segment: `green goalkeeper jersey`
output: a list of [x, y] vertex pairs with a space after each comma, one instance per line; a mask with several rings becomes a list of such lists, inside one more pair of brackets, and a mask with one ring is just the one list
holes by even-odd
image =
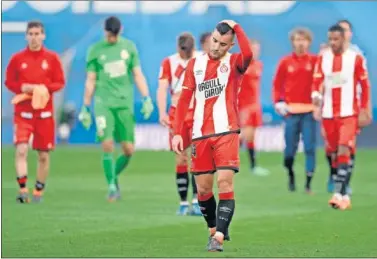
[[87, 56], [87, 72], [96, 72], [95, 104], [110, 107], [124, 107], [133, 110], [134, 100], [133, 79], [132, 72], [134, 68], [140, 65], [140, 63], [137, 49], [134, 43], [131, 41], [120, 37], [116, 44], [111, 44], [106, 41], [102, 41], [94, 44], [90, 47]]

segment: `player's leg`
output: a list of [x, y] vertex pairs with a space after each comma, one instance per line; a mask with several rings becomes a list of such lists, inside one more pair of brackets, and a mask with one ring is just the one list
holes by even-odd
[[[337, 170], [336, 159], [336, 150], [333, 152], [327, 141], [325, 141], [324, 146], [325, 144], [325, 148], [326, 160], [328, 164], [329, 170], [329, 176], [327, 184], [327, 190], [330, 194], [331, 193], [334, 191], [334, 181]], [[321, 127], [320, 125], [321, 130], [321, 134], [323, 139], [326, 140], [326, 134], [323, 124], [321, 122]]]
[[180, 200], [179, 208], [177, 212], [177, 215], [187, 215], [189, 212], [189, 203], [187, 198], [188, 196], [189, 179], [188, 166], [188, 158], [187, 151], [185, 151], [180, 154], [176, 154], [175, 156], [176, 170], [176, 183], [179, 196]]
[[316, 151], [315, 153], [316, 143], [316, 122], [311, 112], [303, 115], [301, 123], [301, 130], [303, 138], [304, 148], [306, 161], [305, 165], [306, 173], [306, 181], [305, 188], [307, 193], [311, 193], [311, 182], [315, 169], [315, 159]]
[[195, 175], [195, 178], [198, 191], [198, 200], [202, 214], [206, 222], [209, 232], [210, 236], [208, 246], [212, 238], [216, 231], [216, 201], [213, 194], [213, 183], [215, 170], [215, 166], [213, 160], [213, 152], [210, 139], [206, 138], [207, 139], [197, 140], [192, 143], [191, 150], [191, 173]]
[[357, 136], [359, 133], [360, 129], [359, 128], [356, 137], [355, 135], [355, 140], [353, 141], [353, 145], [351, 146], [350, 153], [349, 171], [346, 181], [347, 187], [347, 194], [350, 195], [352, 194], [352, 190], [350, 186], [350, 183], [352, 175], [354, 170], [355, 164], [356, 146]]
[[349, 172], [350, 156], [352, 147], [356, 138], [357, 124], [357, 117], [349, 117], [340, 119], [339, 132], [339, 144], [338, 148], [337, 157], [338, 168], [335, 183], [335, 190], [334, 195], [337, 199], [342, 201], [336, 204], [336, 208], [343, 210], [347, 209], [351, 207], [351, 203], [349, 195], [347, 193], [347, 180]]
[[15, 114], [14, 123], [14, 143], [16, 148], [15, 157], [15, 167], [17, 176], [17, 180], [19, 187], [19, 193], [16, 199], [18, 203], [29, 203], [29, 196], [27, 187], [28, 171], [28, 162], [27, 162], [29, 142], [30, 137], [33, 130], [33, 120], [27, 119], [22, 118], [16, 115]]
[[115, 123], [115, 129], [114, 136], [117, 141], [121, 143], [122, 150], [122, 154], [118, 157], [116, 161], [115, 172], [115, 182], [119, 191], [119, 176], [124, 170], [128, 165], [133, 154], [135, 149], [134, 145], [135, 139], [135, 122], [134, 115], [130, 109], [117, 109], [113, 111]]
[[102, 165], [104, 173], [108, 186], [108, 200], [111, 202], [115, 200], [118, 194], [117, 189], [115, 183], [115, 166], [113, 154], [114, 152], [114, 145], [113, 134], [115, 127], [115, 121], [113, 113], [110, 109], [99, 104], [95, 104], [95, 118], [97, 133], [97, 139], [101, 142], [102, 152], [103, 150], [102, 159]]
[[[239, 143], [237, 134], [229, 134], [218, 137], [213, 141], [213, 153], [214, 161], [218, 175], [217, 180], [217, 184], [219, 192], [219, 200], [217, 212], [217, 216], [216, 233], [214, 237], [221, 245], [228, 235], [230, 226], [235, 209], [234, 190], [233, 180], [234, 176], [239, 170]], [[212, 244], [216, 249], [216, 241]]]
[[55, 120], [51, 117], [46, 118], [35, 118], [35, 126], [33, 142], [33, 149], [38, 151], [37, 174], [35, 186], [33, 192], [33, 202], [40, 202], [43, 194], [49, 173], [50, 163], [50, 157], [49, 152], [54, 149], [55, 145]]
[[300, 134], [299, 121], [300, 117], [297, 115], [290, 115], [285, 118], [285, 127], [284, 136], [285, 140], [284, 161], [284, 165], [288, 173], [288, 179], [289, 177], [288, 186], [290, 191], [295, 191], [296, 187], [295, 186], [295, 176], [293, 168], [294, 164], [294, 160], [298, 146], [300, 138]]

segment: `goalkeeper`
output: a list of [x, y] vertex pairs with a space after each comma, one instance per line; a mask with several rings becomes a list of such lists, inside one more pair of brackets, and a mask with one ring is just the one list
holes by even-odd
[[[153, 111], [153, 105], [145, 78], [141, 70], [138, 53], [135, 44], [131, 41], [120, 36], [122, 27], [119, 19], [115, 17], [108, 17], [104, 25], [106, 40], [93, 44], [89, 49], [87, 57], [87, 77], [84, 96], [84, 104], [79, 115], [79, 119], [85, 128], [89, 129], [92, 123], [90, 108], [92, 97], [94, 93], [94, 110], [97, 133], [97, 139], [102, 143], [103, 155], [102, 162], [103, 168], [109, 188], [108, 199], [111, 202], [120, 198], [120, 193], [118, 181], [119, 174], [126, 168], [134, 151], [134, 129], [135, 125], [134, 114], [134, 101], [133, 80], [143, 97], [141, 112], [144, 114], [144, 119], [148, 119]], [[115, 160], [113, 156], [114, 148], [114, 140], [120, 142], [123, 154]]]

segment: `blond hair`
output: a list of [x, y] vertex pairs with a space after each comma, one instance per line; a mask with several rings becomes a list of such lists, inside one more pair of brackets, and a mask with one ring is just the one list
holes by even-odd
[[313, 38], [312, 32], [309, 29], [305, 28], [301, 27], [303, 28], [296, 28], [290, 32], [289, 37], [291, 41], [293, 41], [297, 35], [302, 36], [310, 42], [312, 42]]

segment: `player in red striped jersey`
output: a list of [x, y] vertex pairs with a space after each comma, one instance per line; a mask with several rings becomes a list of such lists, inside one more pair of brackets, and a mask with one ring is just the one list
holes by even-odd
[[[157, 100], [159, 112], [160, 122], [163, 126], [168, 127], [170, 132], [170, 146], [173, 135], [173, 124], [175, 119], [176, 107], [178, 100], [182, 90], [182, 85], [185, 72], [188, 63], [190, 59], [202, 53], [202, 52], [195, 51], [195, 38], [189, 33], [185, 32], [178, 36], [177, 45], [177, 53], [169, 56], [164, 59], [161, 65], [159, 79], [159, 85], [157, 93]], [[192, 205], [191, 210], [189, 207], [189, 203], [187, 199], [188, 193], [188, 189], [190, 180], [188, 170], [188, 156], [186, 151], [176, 155], [176, 181], [178, 193], [180, 197], [180, 205], [177, 214], [180, 215], [201, 215], [200, 209], [198, 204], [197, 195], [197, 190], [194, 176], [191, 177], [191, 183], [193, 192]], [[183, 136], [185, 149], [187, 149], [191, 143], [191, 137], [193, 110], [193, 100], [188, 111], [181, 134]], [[171, 105], [169, 109], [169, 114], [166, 113], [167, 103], [167, 92], [170, 87], [171, 99]]]
[[260, 100], [260, 91], [261, 77], [263, 69], [263, 63], [259, 60], [260, 48], [260, 43], [255, 40], [250, 40], [250, 44], [253, 54], [253, 59], [245, 73], [241, 85], [239, 96], [239, 101], [240, 121], [242, 129], [241, 136], [241, 141], [245, 141], [248, 149], [251, 169], [251, 172], [256, 175], [265, 176], [269, 174], [268, 170], [256, 165], [255, 150], [254, 138], [256, 129], [262, 125], [262, 108]]
[[[241, 26], [230, 20], [226, 20], [219, 23], [213, 33], [209, 53], [190, 60], [186, 70], [183, 88], [178, 104], [174, 129], [173, 148], [175, 152], [180, 153], [185, 149], [181, 133], [184, 123], [186, 114], [189, 108], [192, 97], [194, 95], [194, 119], [192, 141], [191, 170], [195, 175], [198, 191], [198, 198], [200, 207], [209, 229], [210, 235], [208, 246], [208, 251], [223, 251], [223, 240], [228, 240], [228, 229], [234, 213], [235, 204], [233, 186], [233, 174], [239, 171], [239, 140], [240, 126], [238, 120], [238, 109], [237, 105], [238, 93], [241, 78], [248, 67], [252, 58], [252, 52], [246, 35]], [[216, 214], [216, 201], [213, 195], [214, 172], [218, 173], [217, 182], [219, 193], [218, 209]], [[232, 54], [228, 52], [234, 44], [234, 33], [237, 39], [242, 53]]]
[[[343, 28], [339, 25], [335, 25], [330, 28], [328, 33], [330, 48], [323, 51], [318, 59], [314, 73], [312, 98], [315, 105], [321, 105], [321, 113], [323, 129], [327, 148], [334, 153], [336, 152], [336, 163], [337, 171], [335, 177], [335, 191], [329, 203], [333, 208], [344, 210], [351, 208], [351, 202], [346, 190], [349, 171], [349, 163], [351, 151], [354, 145], [358, 127], [364, 127], [371, 122], [370, 105], [370, 85], [364, 59], [362, 55], [356, 51], [349, 48], [345, 48], [345, 33]], [[362, 89], [359, 103], [357, 96], [357, 87], [359, 83]]]

